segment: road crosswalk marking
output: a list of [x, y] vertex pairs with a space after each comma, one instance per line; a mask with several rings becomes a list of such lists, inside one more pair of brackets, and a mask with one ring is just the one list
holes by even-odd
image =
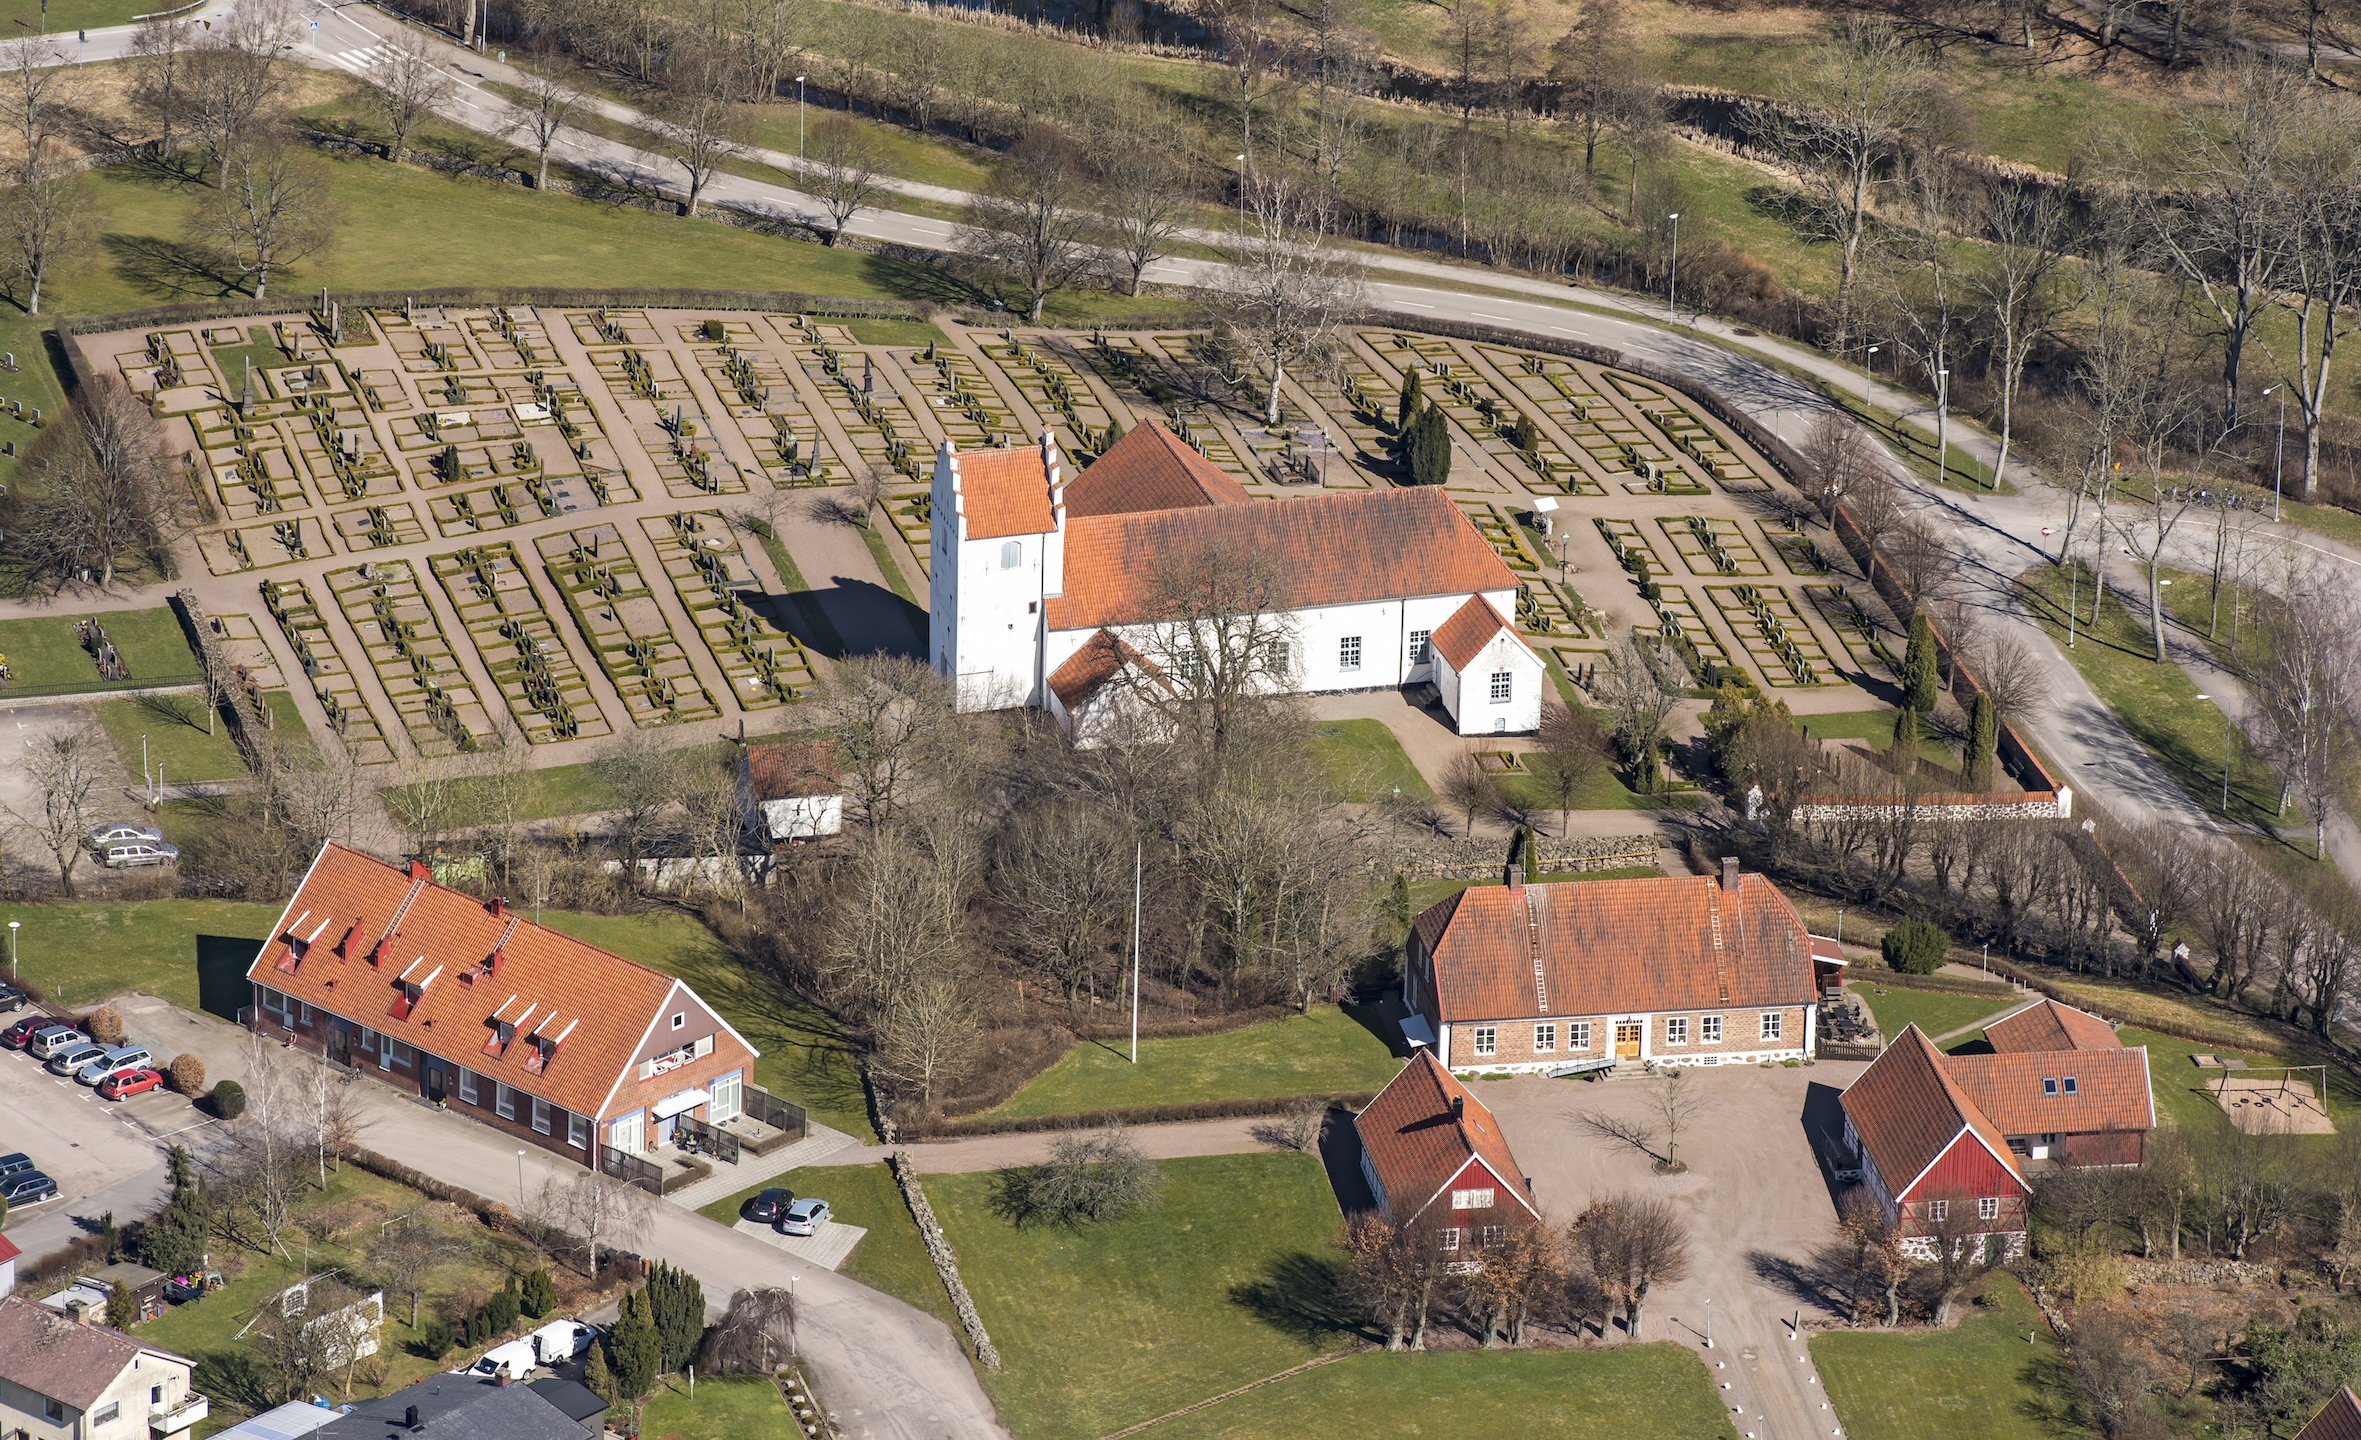
[[329, 57], [333, 63], [356, 73], [366, 71], [370, 66], [390, 53], [388, 46], [380, 44], [373, 46], [336, 52]]

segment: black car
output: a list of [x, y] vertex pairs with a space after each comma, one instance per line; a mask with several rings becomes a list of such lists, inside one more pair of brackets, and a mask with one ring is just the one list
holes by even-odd
[[25, 1170], [0, 1179], [0, 1200], [4, 1200], [12, 1207], [56, 1197], [58, 1190], [55, 1180], [38, 1170]]
[[0, 1156], [0, 1179], [36, 1169], [35, 1164], [28, 1155], [19, 1152]]
[[789, 1190], [774, 1187], [764, 1189], [748, 1203], [745, 1209], [745, 1218], [762, 1224], [777, 1224], [795, 1198]]
[[29, 996], [20, 989], [0, 982], [0, 1013], [12, 1012], [23, 1008], [29, 1001]]

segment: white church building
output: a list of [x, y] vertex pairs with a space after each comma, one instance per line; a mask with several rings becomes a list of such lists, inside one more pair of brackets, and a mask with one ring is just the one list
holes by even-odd
[[1156, 623], [1155, 573], [1159, 559], [1217, 542], [1268, 555], [1284, 568], [1292, 678], [1298, 692], [1316, 694], [1435, 684], [1460, 735], [1529, 733], [1538, 727], [1546, 668], [1512, 625], [1518, 580], [1489, 543], [1441, 488], [1377, 489], [1262, 500], [1152, 421], [1135, 427], [1089, 467], [1069, 475], [1050, 433], [1035, 447], [958, 452], [946, 441], [938, 451], [931, 492], [930, 660], [971, 710], [1026, 705], [1049, 709], [1078, 740], [1104, 729], [1116, 678], [1127, 668], [1154, 674], [1154, 663], [1135, 649]]

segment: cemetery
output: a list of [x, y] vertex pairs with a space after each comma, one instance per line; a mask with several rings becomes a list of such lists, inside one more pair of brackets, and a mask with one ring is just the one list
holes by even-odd
[[[1696, 395], [1586, 359], [1379, 326], [1345, 331], [1331, 375], [1290, 377], [1276, 425], [1265, 421], [1258, 385], [1208, 332], [864, 323], [825, 315], [528, 305], [350, 307], [325, 294], [302, 314], [82, 335], [86, 353], [148, 400], [184, 453], [188, 485], [213, 516], [197, 537], [219, 623], [261, 690], [298, 691], [301, 712], [363, 764], [478, 750], [512, 729], [533, 747], [595, 741], [628, 728], [738, 719], [808, 700], [826, 673], [786, 618], [798, 613], [781, 565], [823, 524], [856, 523], [891, 588], [923, 596], [930, 561], [928, 482], [942, 441], [966, 450], [1026, 442], [1047, 427], [1077, 470], [1133, 425], [1159, 422], [1259, 498], [1410, 483], [1397, 420], [1407, 376], [1449, 422], [1447, 491], [1519, 579], [1518, 627], [1579, 687], [1627, 627], [1656, 638], [1666, 681], [1689, 690], [1736, 678], [1772, 689], [1801, 713], [1863, 710], [1890, 681], [1902, 643], [1833, 538], [1763, 457]], [[752, 515], [769, 548], [742, 542]]]

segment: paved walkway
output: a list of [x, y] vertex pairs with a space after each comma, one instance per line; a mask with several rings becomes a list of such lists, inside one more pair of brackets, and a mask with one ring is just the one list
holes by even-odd
[[715, 1163], [712, 1176], [676, 1190], [665, 1197], [669, 1202], [691, 1211], [770, 1180], [800, 1166], [811, 1164], [832, 1152], [857, 1143], [853, 1136], [814, 1123], [805, 1138], [763, 1157], [742, 1150], [739, 1164]]
[[785, 1253], [801, 1264], [835, 1271], [867, 1232], [866, 1228], [831, 1222], [816, 1235], [807, 1237], [791, 1236], [771, 1225], [740, 1219], [731, 1227], [738, 1233], [746, 1235]]
[[[877, 1163], [896, 1151], [908, 1152], [922, 1173], [951, 1174], [990, 1171], [1047, 1160], [1059, 1131], [1033, 1132], [905, 1143], [891, 1147], [858, 1145], [840, 1149], [814, 1162], [815, 1167]], [[1153, 1160], [1244, 1153], [1273, 1148], [1254, 1132], [1275, 1122], [1276, 1116], [1137, 1126], [1130, 1132], [1143, 1153]]]

